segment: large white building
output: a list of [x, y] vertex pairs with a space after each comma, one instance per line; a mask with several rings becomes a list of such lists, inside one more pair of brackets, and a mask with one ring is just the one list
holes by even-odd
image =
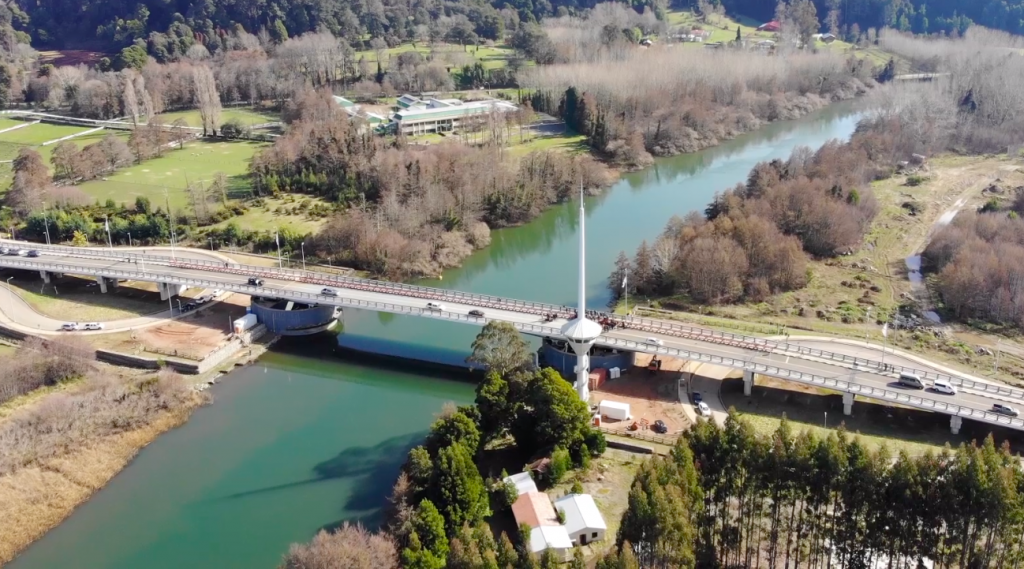
[[472, 122], [484, 122], [492, 112], [504, 113], [517, 110], [517, 106], [507, 101], [494, 99], [479, 101], [462, 101], [458, 99], [439, 99], [431, 98], [423, 100], [407, 94], [401, 96], [397, 101], [400, 110], [390, 117], [395, 121], [397, 129], [407, 135], [423, 134], [437, 132], [451, 132]]
[[573, 544], [582, 546], [595, 541], [603, 540], [607, 530], [607, 526], [592, 497], [588, 494], [571, 494], [554, 501], [554, 507], [564, 514], [564, 526]]

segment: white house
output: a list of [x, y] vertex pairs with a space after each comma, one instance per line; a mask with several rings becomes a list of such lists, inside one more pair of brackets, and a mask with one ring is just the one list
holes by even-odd
[[524, 524], [531, 528], [529, 546], [531, 553], [539, 554], [546, 550], [550, 549], [560, 561], [565, 562], [571, 558], [573, 545], [565, 526], [559, 524], [555, 510], [547, 494], [534, 491], [529, 491], [520, 495], [516, 502], [512, 506], [513, 514], [518, 526]]
[[564, 526], [574, 544], [585, 545], [591, 542], [603, 540], [607, 530], [607, 526], [592, 497], [588, 494], [571, 494], [555, 501], [554, 505], [556, 509], [564, 514], [565, 521]]
[[503, 482], [510, 482], [515, 485], [517, 491], [517, 495], [522, 495], [529, 492], [538, 492], [538, 489], [529, 472], [521, 472], [507, 477], [503, 479]]

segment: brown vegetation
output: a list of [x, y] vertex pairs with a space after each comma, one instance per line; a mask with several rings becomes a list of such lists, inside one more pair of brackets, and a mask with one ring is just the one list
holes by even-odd
[[[533, 108], [546, 112], [563, 114], [570, 126], [589, 136], [596, 149], [613, 153], [620, 147], [632, 147], [631, 138], [640, 135], [646, 149], [657, 156], [697, 151], [761, 126], [766, 122], [795, 118], [835, 101], [855, 97], [873, 85], [873, 68], [863, 60], [826, 53], [772, 57], [733, 49], [712, 50], [663, 45], [642, 49], [623, 40], [622, 27], [637, 24], [629, 10], [606, 7], [593, 13], [590, 20], [561, 19], [550, 32], [557, 49], [570, 62], [536, 67], [520, 73], [522, 85], [538, 89]], [[586, 121], [566, 113], [568, 105], [559, 99], [569, 87], [594, 101], [587, 105]]]
[[291, 123], [289, 130], [269, 149], [255, 155], [252, 164], [254, 186], [259, 193], [275, 194], [281, 191], [312, 193], [353, 207], [349, 212], [332, 220], [315, 239], [312, 247], [318, 254], [380, 274], [398, 278], [411, 275], [435, 275], [440, 269], [455, 266], [470, 252], [489, 243], [489, 227], [518, 224], [530, 220], [550, 204], [568, 200], [577, 194], [581, 184], [591, 192], [609, 183], [608, 170], [589, 157], [537, 152], [515, 161], [495, 145], [479, 148], [453, 144], [434, 145], [425, 149], [389, 144], [349, 118], [326, 92], [309, 92], [287, 105], [285, 116]]
[[281, 565], [280, 569], [398, 569], [398, 555], [394, 538], [384, 533], [375, 534], [358, 525], [350, 525], [346, 522], [339, 529], [329, 532], [322, 530], [308, 543], [292, 544]]
[[979, 318], [984, 320], [1024, 327], [1024, 221], [1017, 215], [1008, 215], [1004, 212], [976, 213], [971, 212], [958, 215], [952, 223], [939, 231], [925, 250], [923, 257], [938, 274], [936, 286], [947, 308], [959, 319]]
[[746, 300], [760, 301], [772, 294], [802, 288], [806, 283], [806, 254], [827, 258], [856, 248], [878, 210], [868, 183], [875, 175], [879, 137], [873, 134], [862, 134], [849, 143], [830, 142], [814, 153], [805, 148], [796, 149], [788, 161], [775, 160], [756, 165], [746, 183], [716, 196], [703, 217], [694, 213], [683, 219], [673, 218], [653, 246], [643, 243], [632, 262], [622, 253], [609, 283], [618, 295], [624, 275], [629, 270], [631, 289], [645, 295], [687, 293], [693, 301], [707, 305]]
[[[140, 379], [122, 379], [108, 370], [88, 372], [83, 384], [75, 388], [51, 394], [14, 412], [0, 422], [0, 517], [4, 522], [0, 538], [0, 564], [9, 561], [15, 554], [61, 521], [126, 465], [137, 451], [161, 433], [182, 423], [203, 398], [190, 389], [183, 378], [173, 373], [163, 372]], [[49, 360], [68, 359], [77, 362], [80, 355], [74, 345], [60, 344], [46, 348]], [[82, 367], [69, 368], [67, 363], [50, 361], [37, 367], [41, 374], [66, 374]], [[37, 359], [42, 357], [27, 348], [22, 348], [17, 359]]]
[[[24, 344], [17, 357], [3, 360], [0, 364], [0, 404], [44, 386], [52, 386], [64, 381], [79, 378], [93, 369], [94, 355], [91, 347], [79, 338], [62, 338], [58, 340], [45, 341], [35, 338], [29, 338]], [[0, 474], [3, 473], [2, 459], [0, 459]]]

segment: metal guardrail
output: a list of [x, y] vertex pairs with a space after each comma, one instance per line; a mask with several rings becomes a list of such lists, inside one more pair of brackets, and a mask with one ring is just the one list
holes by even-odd
[[[690, 360], [710, 363], [853, 394], [921, 409], [965, 417], [992, 424], [1024, 430], [1024, 420], [884, 389], [854, 383], [745, 360], [603, 336], [595, 343], [600, 346], [627, 349], [631, 351], [673, 356]], [[390, 303], [369, 301], [234, 283], [118, 269], [85, 267], [59, 263], [26, 261], [19, 258], [0, 257], [0, 266], [30, 270], [44, 270], [57, 273], [79, 274], [183, 285], [202, 288], [216, 288], [256, 296], [272, 295], [277, 298], [304, 302], [374, 310], [398, 314], [406, 314], [480, 325], [492, 319]], [[510, 322], [519, 330], [531, 334], [552, 335], [560, 332], [557, 327], [526, 323]]]
[[[180, 268], [189, 268], [299, 282], [449, 302], [541, 315], [555, 314], [561, 317], [571, 317], [576, 311], [566, 306], [414, 285], [292, 269], [255, 266], [176, 256], [153, 255], [115, 249], [87, 248], [33, 244], [18, 241], [0, 240], [21, 247], [29, 247], [70, 256], [150, 262]], [[783, 342], [657, 320], [592, 311], [595, 318], [608, 320], [624, 328], [788, 356], [819, 358], [874, 370], [878, 374], [896, 378], [902, 373], [909, 373], [929, 381], [944, 380], [958, 387], [1014, 399], [1024, 400], [1024, 390], [991, 383], [974, 381], [966, 378], [903, 366], [884, 364], [880, 361], [812, 348], [789, 342]]]

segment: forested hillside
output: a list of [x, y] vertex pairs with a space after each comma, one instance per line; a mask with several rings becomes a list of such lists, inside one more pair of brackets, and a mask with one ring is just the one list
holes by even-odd
[[[845, 29], [849, 32], [855, 24], [858, 31], [865, 31], [870, 28], [880, 29], [886, 27], [917, 33], [936, 33], [940, 32], [961, 34], [973, 23], [1018, 34], [1024, 32], [1024, 1], [1020, 0], [812, 0], [825, 29], [830, 27], [830, 13], [834, 16], [835, 34]], [[764, 21], [772, 20], [775, 12], [775, 2], [764, 0], [713, 0], [721, 3], [728, 12]], [[698, 0], [676, 0], [680, 5], [697, 4]]]

